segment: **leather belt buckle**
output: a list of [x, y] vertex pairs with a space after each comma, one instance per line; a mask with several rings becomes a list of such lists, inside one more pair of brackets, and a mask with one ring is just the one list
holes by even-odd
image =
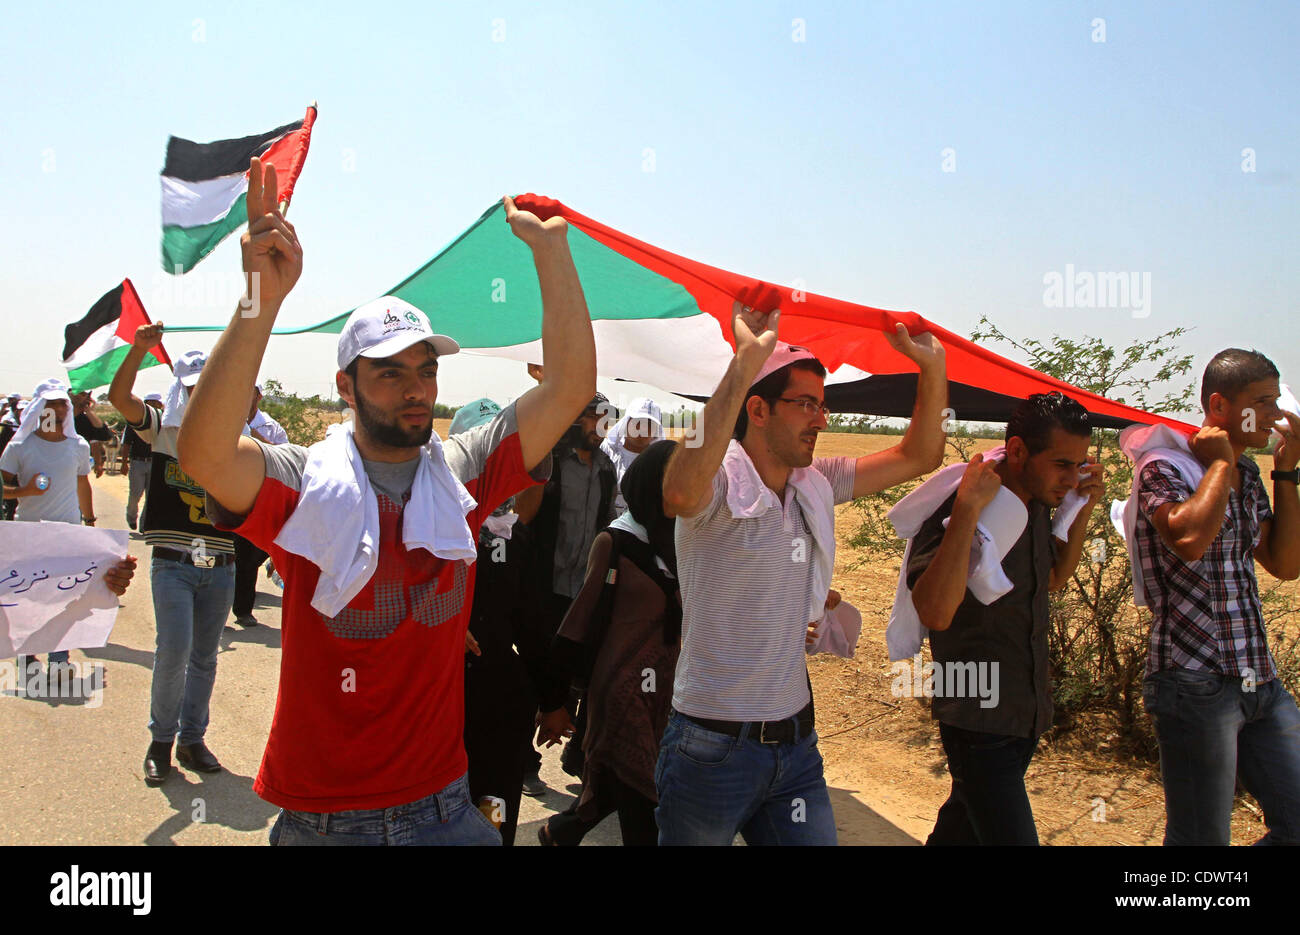
[[767, 729], [770, 722], [763, 721], [765, 722], [760, 722], [759, 741], [764, 744], [778, 744], [782, 741], [774, 738], [769, 740], [766, 734]]

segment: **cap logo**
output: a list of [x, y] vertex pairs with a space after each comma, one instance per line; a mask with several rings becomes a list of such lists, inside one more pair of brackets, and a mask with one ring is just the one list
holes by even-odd
[[392, 310], [387, 310], [382, 321], [384, 336], [400, 330], [423, 330], [418, 315], [412, 311], [407, 311], [401, 316], [394, 314]]

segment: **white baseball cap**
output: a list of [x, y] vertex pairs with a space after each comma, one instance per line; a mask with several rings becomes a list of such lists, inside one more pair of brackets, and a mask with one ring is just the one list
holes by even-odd
[[176, 361], [174, 367], [174, 375], [184, 386], [191, 387], [196, 385], [200, 377], [201, 371], [206, 363], [207, 355], [200, 351], [195, 350], [184, 353]]
[[147, 394], [144, 398], [143, 402], [155, 401], [162, 402], [162, 397], [160, 393], [152, 392]]
[[358, 357], [380, 358], [392, 356], [421, 341], [429, 342], [439, 357], [457, 353], [460, 349], [458, 343], [448, 336], [434, 333], [426, 314], [409, 303], [394, 296], [384, 296], [354, 309], [345, 325], [339, 339], [337, 361], [340, 370], [344, 370]]
[[800, 360], [817, 360], [816, 356], [807, 348], [792, 345], [778, 341], [776, 347], [761, 369], [751, 385], [751, 387], [779, 369]]

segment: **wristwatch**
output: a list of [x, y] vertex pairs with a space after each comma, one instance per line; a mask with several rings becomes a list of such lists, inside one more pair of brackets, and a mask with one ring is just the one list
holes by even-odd
[[1273, 470], [1270, 475], [1272, 480], [1276, 481], [1281, 480], [1300, 485], [1300, 467], [1287, 471]]

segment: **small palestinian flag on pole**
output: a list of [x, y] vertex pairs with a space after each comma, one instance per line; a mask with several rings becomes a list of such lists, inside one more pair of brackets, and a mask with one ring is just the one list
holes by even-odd
[[276, 167], [283, 206], [288, 203], [306, 158], [317, 110], [313, 102], [303, 119], [259, 135], [200, 144], [173, 136], [169, 138], [165, 165], [161, 173], [162, 267], [172, 273], [188, 272], [226, 237], [247, 223], [246, 196], [250, 158], [257, 156]]
[[[69, 385], [73, 393], [93, 389], [109, 384], [131, 346], [137, 328], [150, 320], [131, 281], [127, 279], [98, 300], [83, 319], [66, 327], [63, 366], [69, 371]], [[160, 343], [151, 349], [141, 363], [142, 368], [163, 364], [171, 367], [171, 361]]]

